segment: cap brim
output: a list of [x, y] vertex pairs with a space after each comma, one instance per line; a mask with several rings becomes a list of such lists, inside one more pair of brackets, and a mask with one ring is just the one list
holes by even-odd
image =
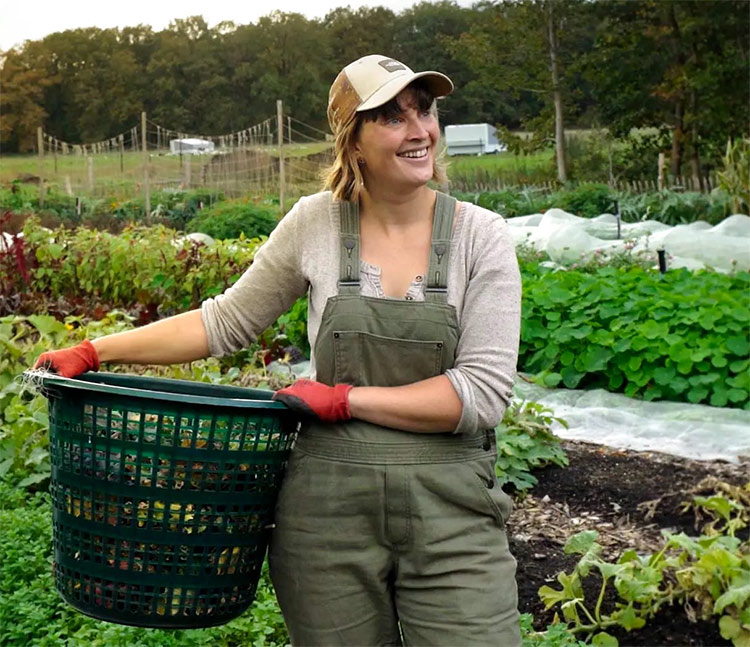
[[453, 91], [454, 87], [452, 82], [449, 77], [441, 73], [433, 71], [426, 71], [424, 72], [409, 74], [395, 78], [381, 87], [374, 93], [366, 99], [356, 108], [356, 112], [359, 112], [376, 108], [388, 102], [401, 92], [405, 88], [415, 80], [422, 78], [426, 81], [433, 95], [437, 98], [447, 96]]

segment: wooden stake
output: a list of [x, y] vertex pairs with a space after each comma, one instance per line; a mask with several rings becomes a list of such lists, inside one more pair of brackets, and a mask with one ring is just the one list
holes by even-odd
[[94, 191], [94, 180], [93, 161], [93, 157], [89, 155], [87, 158], [87, 168], [88, 186], [88, 190], [92, 195]]
[[186, 154], [185, 158], [183, 183], [186, 190], [190, 188], [191, 178], [191, 156]]
[[658, 171], [657, 175], [658, 189], [660, 191], [664, 189], [664, 176], [665, 156], [664, 152], [659, 152], [658, 157]]
[[43, 208], [44, 202], [44, 191], [43, 168], [44, 144], [42, 127], [37, 127], [38, 164], [39, 188], [39, 206]]
[[284, 201], [285, 179], [283, 149], [283, 107], [282, 100], [277, 100], [277, 120], [278, 142], [279, 172], [279, 194], [281, 215], [285, 215]]
[[149, 164], [149, 156], [147, 146], [147, 120], [146, 113], [144, 110], [141, 115], [142, 150], [143, 160], [143, 175], [146, 221], [150, 225], [151, 204], [150, 197], [149, 172], [148, 166]]

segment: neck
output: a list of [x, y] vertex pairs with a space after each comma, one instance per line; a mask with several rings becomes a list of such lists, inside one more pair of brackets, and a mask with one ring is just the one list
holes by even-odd
[[377, 221], [385, 228], [409, 226], [421, 222], [427, 218], [431, 219], [436, 197], [436, 192], [425, 185], [410, 192], [392, 191], [379, 189], [373, 190], [364, 189], [360, 195], [360, 209], [361, 217]]

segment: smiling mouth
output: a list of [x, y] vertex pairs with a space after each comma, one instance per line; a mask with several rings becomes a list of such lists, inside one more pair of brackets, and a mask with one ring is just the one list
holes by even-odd
[[402, 153], [398, 153], [397, 156], [399, 157], [411, 159], [420, 159], [426, 157], [428, 152], [428, 148], [424, 147], [419, 149], [408, 151]]

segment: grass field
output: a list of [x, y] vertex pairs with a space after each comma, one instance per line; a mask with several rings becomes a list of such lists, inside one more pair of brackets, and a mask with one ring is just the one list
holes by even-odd
[[[88, 156], [71, 154], [45, 155], [41, 160], [35, 155], [0, 156], [0, 185], [8, 185], [17, 179], [33, 185], [40, 175], [45, 178], [47, 190], [74, 195], [105, 196], [124, 198], [141, 193], [144, 179], [142, 152], [130, 151], [122, 154], [115, 152]], [[263, 190], [276, 185], [278, 148], [274, 146], [257, 146], [249, 149], [250, 155], [235, 159], [229, 164], [216, 164], [211, 182], [217, 184], [216, 188], [236, 193], [242, 193], [262, 186]], [[192, 187], [203, 183], [202, 173], [214, 156], [209, 154], [182, 156], [155, 151], [150, 153], [149, 182], [152, 190]], [[304, 169], [300, 160], [331, 148], [331, 142], [312, 142], [303, 144], [291, 144], [284, 147], [288, 181], [290, 191], [298, 184], [306, 184], [310, 172], [307, 164]]]

